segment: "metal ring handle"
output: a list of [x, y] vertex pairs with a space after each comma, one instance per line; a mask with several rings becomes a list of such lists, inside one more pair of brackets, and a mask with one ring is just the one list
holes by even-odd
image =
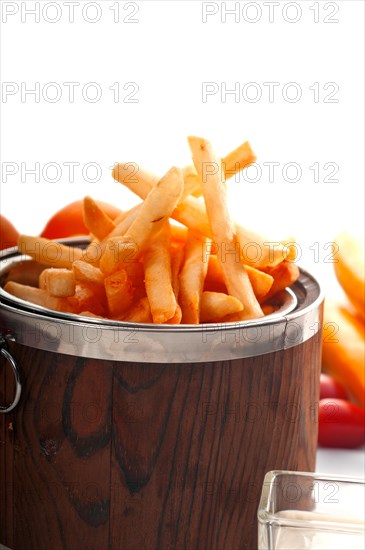
[[16, 386], [15, 396], [13, 402], [8, 406], [0, 406], [0, 413], [4, 414], [9, 412], [15, 408], [19, 401], [21, 393], [21, 386], [19, 373], [17, 365], [14, 359], [8, 350], [1, 346], [0, 352], [10, 364], [12, 368], [15, 380]]

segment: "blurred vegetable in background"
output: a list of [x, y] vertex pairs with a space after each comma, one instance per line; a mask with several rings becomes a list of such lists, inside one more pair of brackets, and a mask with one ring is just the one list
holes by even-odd
[[345, 307], [333, 301], [326, 300], [325, 305], [322, 357], [322, 365], [323, 371], [338, 379], [347, 389], [354, 402], [365, 408], [365, 357], [364, 324], [350, 311]]
[[320, 399], [333, 398], [343, 399], [348, 400], [349, 396], [345, 388], [339, 381], [327, 374], [321, 372], [320, 379]]
[[[365, 327], [364, 319], [365, 281], [364, 242], [344, 232], [339, 235], [334, 244], [334, 268], [336, 276], [348, 299], [348, 304], [328, 299], [325, 300], [323, 329], [322, 370], [333, 378], [321, 379], [321, 396], [319, 404], [319, 445], [337, 447], [355, 447], [365, 443]], [[349, 394], [342, 394], [342, 389]]]
[[17, 243], [18, 234], [19, 234], [17, 230], [9, 220], [2, 215], [0, 215], [0, 250], [15, 246]]
[[338, 261], [334, 263], [335, 273], [338, 280], [349, 300], [354, 307], [358, 315], [365, 321], [365, 304], [364, 253], [364, 239], [355, 238], [347, 233], [343, 232], [337, 238], [335, 242], [335, 248], [334, 252]]
[[327, 447], [331, 447], [352, 448], [362, 446], [365, 442], [365, 410], [345, 400], [336, 398], [321, 399], [319, 405], [319, 431], [318, 440], [320, 445]]

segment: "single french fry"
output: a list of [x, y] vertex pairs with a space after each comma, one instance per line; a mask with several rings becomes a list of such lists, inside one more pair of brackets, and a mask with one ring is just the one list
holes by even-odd
[[46, 308], [58, 311], [71, 312], [76, 312], [69, 302], [67, 298], [61, 298], [50, 296], [46, 290], [10, 281], [5, 284], [4, 289], [5, 291], [14, 296], [21, 299]]
[[137, 323], [152, 323], [153, 321], [150, 308], [150, 305], [147, 297], [142, 298], [128, 310], [124, 316], [119, 319], [126, 322]]
[[243, 307], [241, 302], [232, 296], [223, 293], [204, 291], [202, 294], [200, 312], [200, 322], [203, 323], [216, 320], [231, 314], [237, 313], [242, 311]]
[[[235, 227], [229, 215], [226, 200], [226, 186], [220, 160], [215, 155], [209, 142], [201, 138], [191, 137], [188, 140], [192, 153], [193, 161], [200, 178], [209, 221], [213, 236], [213, 241], [219, 244], [221, 248], [219, 259], [221, 264], [228, 293], [238, 299], [242, 304], [244, 309], [240, 315], [242, 319], [250, 319], [262, 317], [263, 313], [254, 293], [246, 271], [240, 261], [237, 262], [236, 254], [231, 253], [237, 249], [237, 244], [235, 233]], [[222, 253], [225, 246], [226, 254]]]
[[83, 217], [85, 226], [89, 229], [90, 233], [96, 237], [100, 240], [103, 240], [115, 227], [113, 220], [106, 214], [94, 199], [87, 195], [84, 199], [83, 206], [84, 210], [83, 213]]
[[145, 287], [151, 310], [154, 323], [162, 324], [165, 323], [175, 315], [177, 307], [176, 300], [172, 285], [170, 246], [170, 241], [169, 224], [167, 223], [151, 242], [149, 247], [144, 256]]
[[116, 269], [119, 264], [131, 259], [131, 249], [133, 254], [132, 259], [135, 260], [139, 258], [144, 250], [148, 240], [158, 233], [171, 214], [178, 202], [182, 192], [183, 186], [183, 181], [181, 169], [174, 167], [167, 172], [163, 178], [156, 183], [146, 198], [133, 223], [129, 228], [125, 236], [108, 238], [105, 249], [100, 261], [100, 269], [105, 273], [111, 273]]
[[42, 271], [39, 278], [39, 287], [48, 291], [51, 296], [58, 297], [69, 297], [75, 294], [76, 283], [73, 271], [63, 268], [47, 268]]
[[286, 247], [289, 251], [285, 259], [289, 261], [295, 262], [297, 258], [298, 252], [298, 246], [295, 238], [293, 237], [289, 237], [285, 239], [280, 241], [281, 244]]
[[100, 269], [82, 260], [77, 260], [72, 263], [72, 268], [76, 281], [80, 281], [92, 283], [103, 284], [104, 280], [104, 275]]
[[19, 235], [18, 240], [18, 248], [21, 254], [25, 254], [30, 256], [39, 263], [52, 267], [71, 269], [74, 261], [83, 258], [83, 250], [79, 248], [67, 246], [55, 241], [40, 237], [36, 237], [24, 235]]
[[117, 163], [113, 168], [112, 173], [113, 179], [123, 184], [124, 185], [142, 199], [145, 199], [153, 187], [158, 183], [159, 179], [156, 175], [140, 167], [137, 163], [131, 162]]
[[232, 242], [235, 234], [234, 225], [229, 215], [228, 210], [226, 196], [226, 187], [221, 162], [215, 155], [209, 142], [201, 138], [193, 137], [189, 137], [188, 140], [192, 155], [193, 161], [201, 182], [209, 222], [213, 238], [219, 244]]
[[222, 165], [226, 179], [228, 179], [239, 172], [256, 162], [257, 158], [253, 151], [249, 142], [245, 141], [222, 159]]
[[37, 288], [12, 281], [8, 281], [4, 286], [4, 290], [10, 294], [19, 298], [33, 303], [45, 307], [47, 307], [48, 292], [44, 289]]
[[260, 301], [265, 302], [269, 300], [273, 297], [279, 292], [292, 285], [298, 278], [300, 274], [299, 268], [294, 262], [284, 261], [277, 266], [271, 268], [267, 268], [265, 271], [269, 273], [273, 278], [273, 282], [272, 286], [270, 290]]
[[105, 289], [109, 312], [111, 317], [117, 317], [122, 315], [131, 307], [133, 300], [133, 284], [125, 269], [121, 269], [105, 278], [104, 283]]
[[175, 296], [176, 300], [178, 300], [179, 294], [180, 285], [179, 278], [180, 273], [184, 260], [184, 248], [180, 247], [171, 250], [171, 272], [172, 286]]
[[179, 302], [182, 312], [182, 323], [191, 324], [199, 324], [200, 320], [200, 305], [204, 284], [206, 274], [208, 266], [208, 262], [204, 260], [204, 252], [208, 239], [200, 234], [189, 230], [185, 247], [184, 259], [184, 263], [181, 270], [179, 279], [180, 285], [179, 298]]

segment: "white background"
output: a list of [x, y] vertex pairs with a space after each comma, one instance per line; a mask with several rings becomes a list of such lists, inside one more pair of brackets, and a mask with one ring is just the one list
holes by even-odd
[[[117, 161], [134, 161], [161, 175], [172, 165], [191, 164], [186, 136], [196, 134], [209, 138], [221, 157], [244, 140], [250, 140], [263, 174], [255, 183], [256, 171], [229, 185], [229, 200], [232, 213], [243, 225], [276, 239], [294, 235], [304, 252], [299, 264], [317, 274], [327, 294], [338, 292], [327, 247], [343, 229], [361, 234], [364, 223], [364, 3], [360, 0], [277, 2], [270, 7], [267, 2], [213, 2], [187, 1], [75, 2], [39, 2], [39, 22], [28, 10], [37, 9], [36, 2], [2, 2], [2, 91], [15, 93], [2, 93], [2, 164], [1, 211], [22, 233], [39, 234], [51, 214], [62, 206], [87, 194], [126, 209], [137, 200], [110, 177], [110, 167]], [[97, 173], [90, 170], [84, 178], [81, 169], [88, 163], [97, 163], [101, 175], [96, 183], [87, 182]], [[298, 164], [302, 173], [298, 182], [284, 180], [294, 178], [293, 172], [284, 172], [286, 163]], [[42, 171], [49, 162], [60, 166], [60, 181], [50, 182], [57, 174], [51, 169], [42, 178]], [[202, 100], [203, 82], [211, 82], [217, 93]], [[95, 89], [87, 85], [95, 82], [102, 94], [98, 102], [91, 102]], [[268, 162], [278, 162], [273, 182], [269, 180]], [[56, 88], [46, 86], [54, 82], [63, 94], [58, 101], [52, 102]], [[65, 82], [77, 83], [73, 103]], [[40, 167], [40, 181], [26, 171], [35, 167], [36, 162]], [[239, 89], [240, 96], [222, 94], [223, 87]], [[40, 90], [39, 103], [33, 94], [23, 94], [38, 85]], [[138, 90], [132, 103], [126, 102], [126, 97], [134, 88]], [[76, 162], [74, 182], [66, 164]], [[275, 82], [274, 97], [269, 98], [269, 82]], [[115, 83], [119, 83], [120, 99], [115, 103]], [[314, 178], [314, 165], [320, 167], [318, 183]], [[327, 183], [334, 165], [338, 165], [338, 172]], [[301, 97], [294, 103], [295, 91], [300, 89]], [[223, 14], [236, 6], [236, 15]], [[257, 102], [251, 101], [259, 91], [262, 95]], [[73, 3], [74, 22], [69, 21]]]

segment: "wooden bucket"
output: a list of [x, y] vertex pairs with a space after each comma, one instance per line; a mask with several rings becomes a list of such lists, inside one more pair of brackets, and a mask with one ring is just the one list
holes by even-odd
[[[264, 475], [271, 470], [314, 471], [317, 439], [317, 408], [319, 388], [322, 297], [317, 282], [303, 270], [292, 289], [295, 302], [293, 311], [268, 317], [259, 322], [191, 327], [132, 325], [89, 319], [32, 308], [2, 292], [3, 305], [1, 313], [2, 359], [0, 374], [0, 405], [11, 404], [15, 393], [14, 371], [19, 369], [22, 391], [18, 404], [8, 412], [0, 415], [0, 542], [16, 550], [189, 550], [233, 550], [257, 548], [257, 512]], [[6, 255], [7, 263], [17, 255], [14, 251]]]

